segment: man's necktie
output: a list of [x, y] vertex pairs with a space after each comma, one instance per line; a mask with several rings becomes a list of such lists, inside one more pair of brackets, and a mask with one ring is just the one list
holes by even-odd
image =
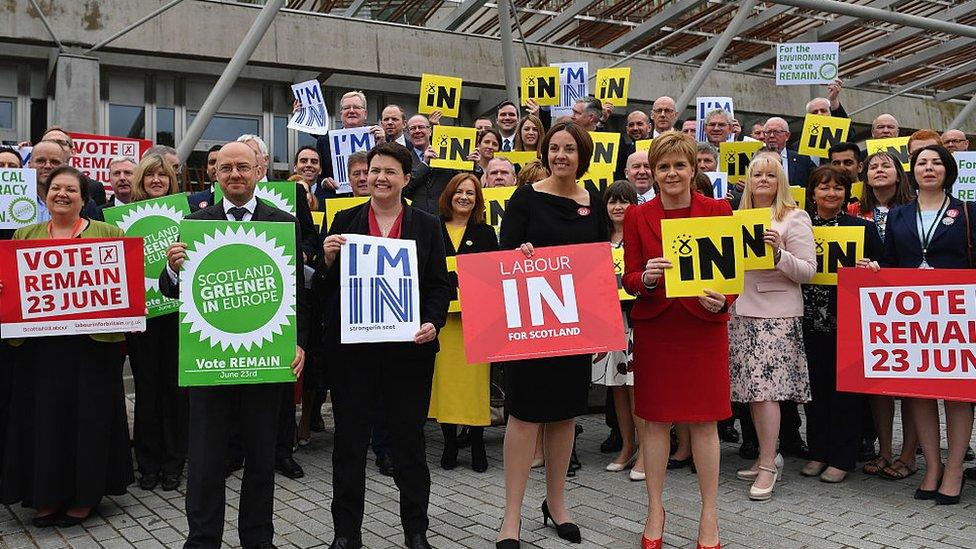
[[502, 151], [504, 152], [508, 152], [512, 151], [512, 147], [510, 138], [503, 138], [503, 142]]
[[243, 221], [245, 215], [249, 212], [247, 208], [241, 207], [232, 207], [227, 211], [232, 215], [236, 221]]

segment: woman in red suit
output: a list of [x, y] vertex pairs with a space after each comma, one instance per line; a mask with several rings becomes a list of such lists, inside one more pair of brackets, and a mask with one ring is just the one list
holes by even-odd
[[669, 453], [669, 431], [673, 423], [687, 423], [690, 429], [694, 462], [697, 470], [702, 501], [698, 535], [698, 548], [720, 548], [716, 503], [719, 472], [720, 450], [716, 422], [731, 416], [728, 365], [728, 307], [732, 299], [709, 290], [694, 298], [666, 298], [663, 273], [673, 265], [662, 256], [661, 219], [732, 215], [728, 201], [713, 199], [693, 190], [696, 163], [697, 145], [692, 137], [671, 130], [654, 139], [648, 159], [660, 192], [652, 201], [628, 209], [624, 222], [625, 273], [622, 285], [637, 298], [631, 312], [634, 337], [635, 414], [645, 420], [641, 436], [648, 494], [648, 514], [641, 546], [645, 549], [656, 549], [662, 546], [665, 516], [662, 499], [663, 487]]

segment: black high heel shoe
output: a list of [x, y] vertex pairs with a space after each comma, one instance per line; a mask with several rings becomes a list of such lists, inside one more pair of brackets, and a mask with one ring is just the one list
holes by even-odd
[[[915, 490], [914, 499], [919, 500], [936, 500], [938, 495], [938, 486], [940, 486], [942, 481], [942, 475], [940, 475], [939, 479], [936, 484], [937, 488], [932, 490], [926, 490], [919, 488]], [[947, 495], [942, 497], [948, 497]]]
[[952, 496], [946, 495], [936, 490], [934, 498], [937, 505], [954, 505], [959, 503], [962, 491], [965, 485], [966, 478], [964, 475], [960, 484], [959, 494]]
[[541, 510], [543, 514], [544, 523], [546, 527], [551, 519], [558, 536], [562, 539], [577, 544], [581, 543], [581, 535], [579, 527], [576, 524], [569, 522], [557, 524], [550, 514], [546, 499], [541, 506]]
[[[508, 539], [499, 540], [495, 542], [496, 549], [520, 549], [521, 547], [519, 539], [515, 539], [507, 538]], [[519, 533], [521, 529], [521, 522], [519, 525]]]

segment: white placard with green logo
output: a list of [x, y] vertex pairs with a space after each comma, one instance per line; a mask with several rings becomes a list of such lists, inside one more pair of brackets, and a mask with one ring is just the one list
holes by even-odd
[[129, 237], [142, 237], [144, 242], [144, 257], [147, 319], [174, 312], [178, 309], [179, 301], [167, 298], [159, 290], [158, 278], [166, 267], [166, 252], [169, 246], [179, 239], [179, 223], [189, 212], [189, 206], [185, 194], [176, 194], [154, 199], [108, 208], [103, 211], [105, 222], [120, 227]]
[[15, 229], [28, 225], [36, 223], [38, 210], [36, 198], [37, 194], [36, 185], [36, 173], [34, 169], [26, 168], [22, 169], [0, 169], [0, 229]]
[[829, 84], [837, 78], [839, 62], [839, 42], [823, 42], [821, 43], [793, 43], [777, 44], [776, 53], [777, 57], [776, 68], [776, 84], [782, 86], [820, 84]]
[[187, 257], [180, 275], [179, 386], [205, 386], [296, 381], [290, 367], [296, 353], [297, 336], [296, 319], [297, 304], [295, 227], [292, 223], [185, 220], [180, 224], [180, 238], [187, 246]]
[[[297, 217], [297, 204], [296, 200], [297, 192], [297, 187], [295, 182], [287, 181], [261, 181], [256, 184], [254, 195], [267, 204]], [[214, 197], [215, 203], [223, 198], [223, 193], [218, 183], [214, 187]]]

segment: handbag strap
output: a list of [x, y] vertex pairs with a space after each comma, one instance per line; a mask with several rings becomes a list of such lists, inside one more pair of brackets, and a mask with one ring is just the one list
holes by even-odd
[[963, 205], [964, 214], [966, 222], [967, 254], [967, 261], [970, 269], [974, 268], [973, 255], [972, 228], [969, 211], [969, 202], [964, 202]]

